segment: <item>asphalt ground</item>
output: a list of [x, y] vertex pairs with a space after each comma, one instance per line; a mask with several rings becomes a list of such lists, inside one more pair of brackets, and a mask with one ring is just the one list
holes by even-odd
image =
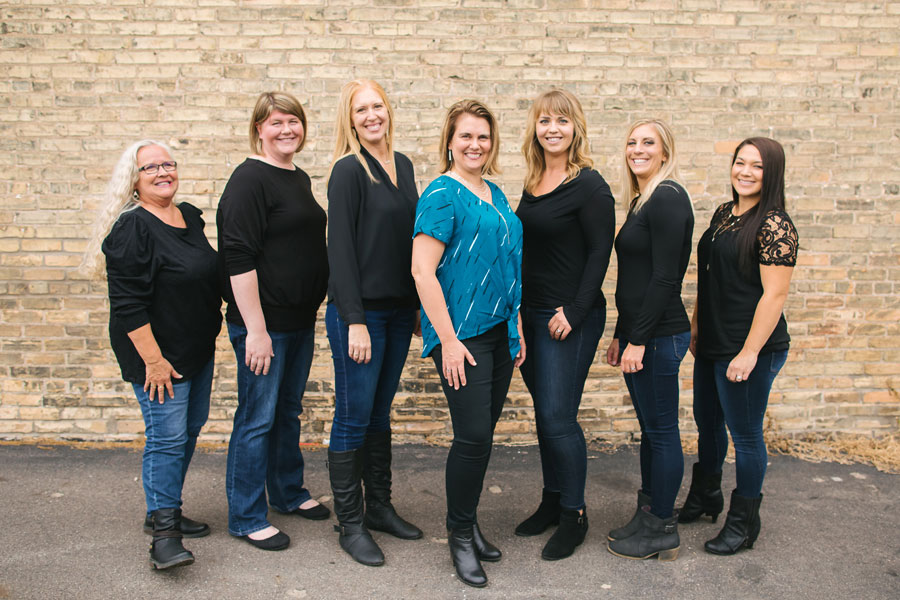
[[[194, 565], [165, 571], [152, 571], [147, 558], [150, 538], [141, 532], [144, 504], [140, 475], [141, 453], [125, 448], [102, 450], [60, 446], [0, 445], [0, 598], [29, 599], [157, 598], [162, 599], [385, 598], [684, 598], [899, 599], [900, 590], [900, 477], [860, 465], [814, 464], [779, 455], [771, 455], [761, 512], [762, 532], [754, 548], [730, 557], [708, 555], [702, 543], [716, 534], [723, 520], [680, 526], [681, 550], [676, 562], [632, 561], [614, 556], [606, 551], [606, 532], [630, 519], [639, 482], [636, 449], [626, 447], [611, 454], [591, 451], [586, 498], [591, 526], [586, 541], [571, 558], [555, 562], [542, 561], [539, 553], [551, 532], [532, 538], [515, 537], [514, 526], [536, 508], [540, 494], [540, 468], [537, 447], [495, 447], [478, 515], [483, 532], [505, 552], [501, 562], [484, 564], [490, 581], [486, 589], [469, 588], [455, 577], [446, 544], [443, 466], [447, 449], [414, 445], [395, 447], [394, 501], [399, 513], [425, 530], [424, 540], [404, 541], [374, 533], [386, 556], [386, 565], [375, 568], [358, 565], [339, 548], [331, 520], [318, 522], [272, 512], [269, 520], [292, 537], [291, 548], [282, 552], [263, 552], [226, 533], [225, 452], [198, 452], [189, 471], [184, 493], [186, 515], [210, 523], [212, 535], [184, 542], [197, 555]], [[314, 496], [331, 506], [324, 450], [306, 451], [307, 484]], [[726, 498], [733, 484], [733, 465], [725, 465]], [[686, 457], [686, 479], [679, 499], [684, 499], [693, 457]]]

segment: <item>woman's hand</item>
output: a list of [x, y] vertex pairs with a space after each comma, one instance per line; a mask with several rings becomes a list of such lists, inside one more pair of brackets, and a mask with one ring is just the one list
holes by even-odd
[[606, 359], [607, 363], [611, 366], [619, 366], [620, 362], [619, 361], [620, 358], [619, 353], [619, 338], [613, 338], [606, 352]]
[[349, 324], [348, 349], [348, 353], [351, 359], [360, 364], [368, 364], [371, 359], [371, 342], [366, 324]]
[[621, 366], [623, 373], [630, 373], [632, 374], [642, 370], [643, 368], [642, 360], [644, 355], [645, 349], [644, 345], [637, 346], [629, 343], [626, 347], [621, 356]]
[[274, 356], [271, 339], [266, 330], [259, 332], [254, 332], [248, 331], [245, 341], [245, 365], [256, 375], [267, 375], [269, 371], [271, 360]]
[[519, 337], [520, 348], [515, 358], [514, 367], [517, 368], [523, 364], [526, 358], [526, 346], [524, 338], [522, 321], [521, 312], [518, 317], [517, 329]]
[[757, 362], [758, 354], [750, 350], [742, 349], [729, 364], [726, 371], [726, 377], [729, 381], [738, 383], [746, 381], [755, 367]]
[[466, 385], [465, 368], [465, 362], [468, 361], [472, 366], [476, 366], [475, 359], [462, 342], [455, 338], [447, 343], [442, 343], [442, 371], [449, 384], [456, 390]]
[[157, 360], [145, 363], [145, 383], [143, 389], [148, 393], [150, 402], [152, 402], [155, 394], [160, 404], [164, 404], [166, 393], [169, 397], [174, 398], [174, 392], [172, 378], [181, 379], [182, 377], [164, 357], [160, 356]]
[[690, 335], [689, 350], [692, 356], [696, 357], [696, 353], [698, 336], [698, 330], [696, 324], [692, 322], [691, 330]]
[[572, 330], [572, 328], [566, 318], [562, 306], [555, 308], [556, 313], [550, 320], [548, 324], [549, 333], [551, 338], [560, 341], [564, 340]]

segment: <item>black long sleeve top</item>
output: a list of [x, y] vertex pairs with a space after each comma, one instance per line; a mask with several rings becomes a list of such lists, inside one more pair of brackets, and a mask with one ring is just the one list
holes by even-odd
[[103, 242], [102, 251], [106, 257], [110, 310], [109, 328], [111, 343], [125, 381], [141, 384], [145, 383], [145, 364], [127, 334], [149, 323], [164, 358], [188, 381], [213, 358], [216, 338], [221, 327], [221, 303], [216, 253], [205, 236], [201, 210], [182, 202], [179, 206], [187, 228], [170, 226], [143, 208], [127, 211], [120, 216]]
[[624, 339], [633, 345], [645, 345], [651, 338], [690, 331], [690, 323], [681, 298], [682, 281], [690, 259], [694, 218], [688, 194], [677, 182], [668, 180], [662, 181], [638, 213], [630, 211], [616, 238], [615, 246], [618, 260], [616, 303], [619, 316], [614, 337]]
[[231, 288], [230, 277], [256, 270], [258, 280], [260, 301], [267, 329], [273, 331], [294, 331], [314, 325], [318, 308], [324, 298], [328, 279], [328, 267], [325, 237], [327, 215], [313, 197], [309, 175], [299, 168], [292, 170], [277, 167], [260, 160], [249, 158], [235, 169], [226, 186], [219, 203], [217, 217], [222, 285], [227, 303], [226, 320], [237, 325], [244, 325]]
[[576, 178], [560, 185], [549, 193], [536, 197], [524, 189], [516, 214], [523, 223], [524, 239], [522, 276], [523, 280], [523, 305], [538, 308], [554, 308], [562, 306], [566, 319], [573, 328], [577, 328], [592, 307], [605, 307], [606, 303], [601, 287], [608, 267], [615, 231], [614, 199], [606, 182], [598, 172], [592, 169], [582, 169]]
[[365, 310], [418, 307], [418, 299], [411, 271], [412, 239], [415, 210], [418, 198], [412, 162], [404, 155], [394, 152], [397, 180], [396, 187], [379, 162], [363, 148], [362, 154], [378, 183], [371, 180], [355, 156], [346, 156], [335, 163], [328, 185], [328, 257], [330, 272], [327, 301], [334, 303], [342, 320], [349, 324], [365, 324]]

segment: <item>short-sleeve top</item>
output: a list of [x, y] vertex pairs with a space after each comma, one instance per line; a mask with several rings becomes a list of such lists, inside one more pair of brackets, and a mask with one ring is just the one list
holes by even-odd
[[205, 236], [201, 210], [187, 203], [180, 203], [179, 207], [186, 223], [186, 228], [170, 226], [142, 207], [127, 211], [120, 216], [103, 242], [102, 249], [106, 259], [110, 305], [109, 329], [111, 344], [125, 381], [141, 384], [145, 383], [145, 364], [127, 334], [149, 323], [163, 356], [183, 377], [182, 381], [191, 379], [213, 358], [216, 338], [221, 327], [221, 301], [217, 265], [217, 255]]
[[[517, 321], [521, 298], [522, 226], [499, 187], [489, 181], [493, 205], [482, 201], [459, 182], [444, 174], [434, 180], [423, 193], [418, 202], [413, 235], [424, 234], [443, 242], [446, 247], [436, 271], [457, 338], [462, 340], [479, 335], [506, 321], [510, 353], [514, 357], [519, 351]], [[422, 315], [423, 356], [428, 356], [440, 340], [424, 309]]]
[[[700, 355], [711, 360], [730, 360], [740, 352], [748, 335], [757, 305], [764, 291], [758, 268], [750, 275], [742, 273], [739, 267], [737, 236], [745, 219], [733, 216], [734, 201], [723, 204], [717, 208], [706, 231], [702, 235], [698, 244], [698, 330], [697, 349]], [[780, 209], [772, 209], [763, 220], [757, 234], [757, 257], [759, 265], [795, 266], [798, 252], [798, 233], [788, 214]], [[784, 315], [782, 314], [771, 335], [761, 350], [760, 354], [788, 349], [790, 340]]]

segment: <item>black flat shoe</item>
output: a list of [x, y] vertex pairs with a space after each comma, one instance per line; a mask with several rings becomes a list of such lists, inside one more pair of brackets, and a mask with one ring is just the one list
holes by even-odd
[[[210, 527], [205, 523], [195, 521], [186, 517], [182, 516], [180, 522], [179, 528], [184, 538], [197, 538], [204, 537], [210, 534]], [[153, 535], [153, 518], [151, 514], [146, 516], [143, 526], [143, 532], [149, 535]]]
[[286, 549], [290, 544], [290, 539], [288, 535], [280, 531], [267, 539], [255, 540], [247, 536], [241, 536], [241, 538], [245, 540], [254, 547], [264, 550], [271, 551], [278, 551]]
[[304, 518], [311, 520], [325, 520], [330, 516], [331, 512], [328, 508], [321, 504], [317, 504], [316, 506], [308, 509], [296, 508], [291, 514], [296, 514]]

